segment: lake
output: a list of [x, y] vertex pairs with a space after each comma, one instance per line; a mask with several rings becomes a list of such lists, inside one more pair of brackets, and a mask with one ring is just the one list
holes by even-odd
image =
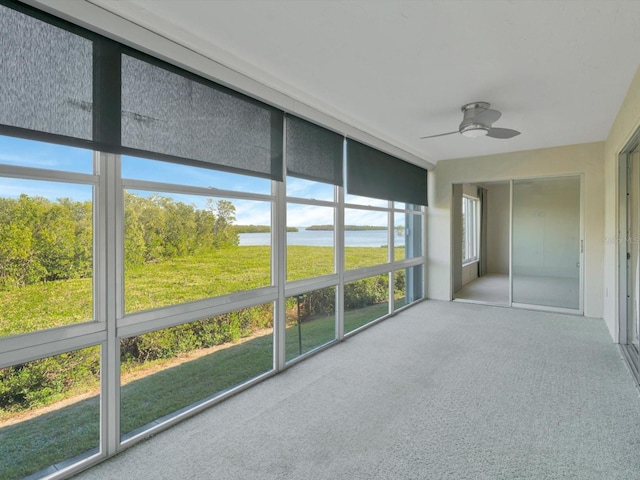
[[[298, 232], [287, 232], [287, 245], [320, 246], [333, 246], [333, 231], [328, 231], [308, 230], [300, 228]], [[362, 231], [345, 231], [345, 246], [350, 247], [379, 247], [388, 244], [386, 230], [364, 230]], [[239, 246], [260, 245], [270, 245], [271, 240], [270, 233], [239, 233], [240, 242]], [[404, 235], [400, 236], [395, 235], [395, 247], [404, 246]]]

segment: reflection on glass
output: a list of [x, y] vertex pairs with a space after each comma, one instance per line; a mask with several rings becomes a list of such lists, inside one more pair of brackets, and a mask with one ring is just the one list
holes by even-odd
[[574, 309], [579, 309], [580, 239], [580, 177], [560, 177], [556, 178], [520, 180], [513, 182], [513, 256], [512, 260], [513, 292], [513, 302], [517, 303]]
[[175, 163], [145, 159], [136, 157], [122, 156], [122, 177], [126, 179], [132, 179], [192, 186], [261, 194], [271, 194], [271, 180], [245, 175], [230, 173], [213, 169], [203, 168]]
[[55, 170], [78, 173], [93, 174], [93, 151], [75, 147], [65, 146], [17, 138], [0, 136], [0, 164]]
[[627, 344], [635, 346], [636, 358], [639, 350], [639, 330], [640, 298], [638, 298], [640, 275], [640, 250], [639, 246], [640, 236], [640, 152], [637, 148], [628, 155], [627, 166], [627, 232], [626, 245], [628, 258], [627, 265]]
[[387, 200], [379, 199], [368, 197], [361, 196], [345, 193], [345, 203], [353, 205], [368, 206], [388, 208], [389, 206], [389, 201]]
[[263, 239], [267, 244], [240, 245], [240, 231], [236, 223], [236, 205], [246, 209], [248, 203], [257, 214], [270, 211], [270, 202], [226, 200], [192, 195], [176, 195], [138, 191], [125, 191], [125, 309], [127, 313], [187, 302], [270, 285], [270, 235]]
[[0, 479], [19, 479], [70, 460], [89, 456], [98, 452], [100, 441], [100, 348], [95, 346], [29, 362], [19, 365], [0, 369], [0, 446]]
[[334, 185], [307, 180], [290, 176], [286, 177], [286, 193], [287, 197], [311, 199], [326, 201], [334, 201]]
[[420, 212], [422, 207], [421, 205], [405, 203], [401, 202], [394, 202], [394, 209], [406, 210], [417, 211], [415, 212]]
[[0, 337], [92, 320], [93, 315], [93, 217], [92, 186], [55, 182], [0, 178]]
[[344, 334], [348, 333], [389, 313], [389, 275], [386, 274], [346, 283], [344, 287]]
[[272, 369], [273, 355], [273, 304], [265, 304], [133, 337], [122, 339], [120, 348], [121, 362], [121, 432], [124, 439], [148, 428], [152, 422], [244, 382]]
[[386, 263], [389, 261], [388, 236], [388, 214], [384, 212], [354, 209], [345, 209], [345, 269], [347, 270]]
[[422, 265], [418, 265], [401, 270], [395, 272], [394, 281], [394, 308], [397, 309], [414, 302], [423, 298], [423, 276]]
[[291, 281], [335, 273], [334, 248], [334, 208], [319, 206], [287, 203], [287, 281]]
[[285, 338], [286, 360], [289, 361], [335, 339], [335, 304], [336, 290], [334, 286], [297, 295], [286, 298], [286, 327]]
[[400, 213], [396, 212], [394, 220], [394, 246], [395, 244], [394, 258], [396, 261], [410, 258], [414, 258], [422, 256], [422, 215], [409, 213]]

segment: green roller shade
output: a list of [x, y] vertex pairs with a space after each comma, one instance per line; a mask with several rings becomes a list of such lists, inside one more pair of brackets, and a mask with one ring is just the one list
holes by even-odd
[[420, 205], [427, 205], [427, 170], [382, 152], [353, 140], [347, 138], [347, 192], [351, 194]]

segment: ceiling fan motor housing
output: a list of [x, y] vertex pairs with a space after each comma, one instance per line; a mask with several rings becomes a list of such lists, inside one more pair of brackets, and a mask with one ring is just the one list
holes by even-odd
[[472, 102], [461, 107], [463, 114], [463, 120], [459, 127], [459, 132], [463, 135], [469, 137], [478, 137], [487, 135], [490, 128], [490, 126], [479, 121], [475, 117], [480, 113], [490, 108], [490, 104], [486, 102]]

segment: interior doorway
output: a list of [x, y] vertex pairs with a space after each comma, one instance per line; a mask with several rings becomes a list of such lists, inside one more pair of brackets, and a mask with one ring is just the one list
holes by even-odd
[[640, 251], [639, 247], [640, 237], [640, 158], [639, 133], [635, 137], [620, 156], [620, 232], [626, 232], [626, 238], [618, 242], [620, 253], [620, 282], [619, 337], [620, 344], [629, 364], [637, 379], [640, 383], [640, 348], [638, 335], [640, 328]]

